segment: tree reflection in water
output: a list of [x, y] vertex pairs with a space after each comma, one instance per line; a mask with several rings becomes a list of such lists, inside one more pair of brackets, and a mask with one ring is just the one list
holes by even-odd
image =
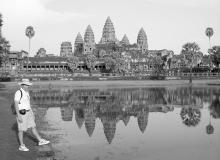
[[212, 117], [216, 119], [220, 118], [220, 93], [218, 92], [219, 93], [214, 93], [212, 99], [213, 97], [211, 105], [209, 106], [210, 114], [210, 121], [208, 125], [206, 127], [206, 133], [209, 134], [213, 134], [214, 132], [214, 127], [211, 123], [211, 119]]
[[209, 108], [210, 110], [210, 112], [213, 118], [218, 119], [216, 118], [220, 118], [220, 93], [216, 94], [214, 94], [212, 102]]
[[206, 126], [206, 133], [209, 134], [213, 134], [214, 132], [214, 128], [212, 124], [210, 122], [209, 125]]
[[201, 113], [199, 109], [195, 108], [190, 108], [192, 107], [187, 108], [183, 107], [181, 110], [180, 115], [182, 119], [184, 124], [189, 127], [193, 126], [197, 126], [200, 121], [201, 117]]

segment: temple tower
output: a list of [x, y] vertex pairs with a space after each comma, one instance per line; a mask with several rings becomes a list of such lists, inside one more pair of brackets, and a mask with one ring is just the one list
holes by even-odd
[[47, 55], [46, 54], [46, 50], [44, 48], [40, 48], [37, 52], [35, 57], [46, 57]]
[[79, 129], [81, 128], [85, 120], [84, 117], [84, 113], [82, 108], [77, 109], [79, 108], [77, 108], [75, 111], [75, 118], [77, 125]]
[[127, 34], [125, 34], [122, 39], [121, 42], [122, 45], [129, 45], [130, 43], [127, 36], [125, 35]]
[[137, 118], [139, 128], [142, 133], [144, 133], [145, 130], [147, 126], [148, 122], [149, 113], [149, 109], [147, 106], [145, 109], [144, 107], [141, 111], [141, 112], [138, 113]]
[[118, 42], [117, 41], [115, 34], [115, 30], [112, 22], [110, 18], [111, 17], [107, 17], [107, 19], [104, 26], [102, 34], [102, 37], [100, 41], [100, 44], [106, 44]]
[[83, 54], [84, 50], [83, 51], [84, 45], [83, 39], [80, 33], [78, 33], [76, 39], [75, 38], [74, 49], [74, 55]]
[[146, 33], [142, 27], [139, 32], [137, 37], [137, 41], [138, 49], [142, 51], [142, 53], [146, 52], [148, 50], [148, 46], [147, 37]]
[[94, 34], [90, 25], [88, 25], [84, 35], [84, 53], [87, 54], [91, 54], [95, 48], [95, 41]]
[[71, 42], [62, 42], [60, 50], [60, 56], [63, 57], [68, 57], [72, 55], [73, 54], [72, 51], [72, 46]]

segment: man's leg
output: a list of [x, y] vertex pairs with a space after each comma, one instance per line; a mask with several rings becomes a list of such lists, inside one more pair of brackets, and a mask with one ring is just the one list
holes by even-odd
[[42, 138], [41, 137], [38, 132], [36, 128], [37, 127], [32, 127], [32, 131], [35, 136], [38, 140], [38, 142], [39, 140], [38, 145], [44, 145], [49, 143], [51, 142]]
[[19, 130], [18, 132], [18, 136], [19, 142], [21, 146], [24, 146], [23, 139], [23, 131]]
[[42, 139], [37, 130], [36, 127], [32, 127], [32, 132], [34, 135], [38, 140], [39, 141]]
[[29, 122], [28, 120], [29, 124], [28, 123], [29, 126], [32, 130], [32, 132], [36, 138], [37, 138], [39, 142], [38, 141], [38, 145], [42, 145], [50, 143], [50, 142], [42, 138], [39, 134], [36, 128], [36, 125], [34, 119], [35, 119], [34, 116], [33, 112], [30, 112], [29, 115]]

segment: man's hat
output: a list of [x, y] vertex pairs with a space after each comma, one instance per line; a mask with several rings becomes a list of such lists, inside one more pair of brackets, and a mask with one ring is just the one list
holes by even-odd
[[30, 79], [22, 79], [22, 81], [17, 84], [21, 85], [25, 85], [29, 86], [33, 84], [28, 80]]

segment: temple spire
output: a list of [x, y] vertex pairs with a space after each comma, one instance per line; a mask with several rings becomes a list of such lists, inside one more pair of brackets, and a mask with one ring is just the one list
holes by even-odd
[[121, 42], [121, 44], [125, 45], [129, 45], [130, 43], [126, 34], [125, 34], [122, 39]]
[[95, 41], [94, 34], [90, 25], [88, 25], [84, 35], [84, 53], [87, 54], [91, 54], [95, 48]]
[[102, 37], [100, 41], [100, 44], [104, 44], [113, 43], [117, 42], [117, 39], [116, 39], [114, 26], [109, 16], [108, 16], [106, 20], [105, 24], [103, 28]]
[[83, 44], [83, 39], [79, 31], [75, 40], [75, 44]]
[[74, 54], [75, 56], [85, 53], [83, 52], [84, 48], [83, 50], [84, 47], [84, 44], [83, 39], [80, 33], [78, 32], [77, 36], [75, 40], [74, 47]]
[[146, 33], [142, 27], [139, 32], [137, 37], [137, 41], [138, 49], [142, 51], [143, 52], [147, 51], [148, 50], [148, 46], [147, 37]]

